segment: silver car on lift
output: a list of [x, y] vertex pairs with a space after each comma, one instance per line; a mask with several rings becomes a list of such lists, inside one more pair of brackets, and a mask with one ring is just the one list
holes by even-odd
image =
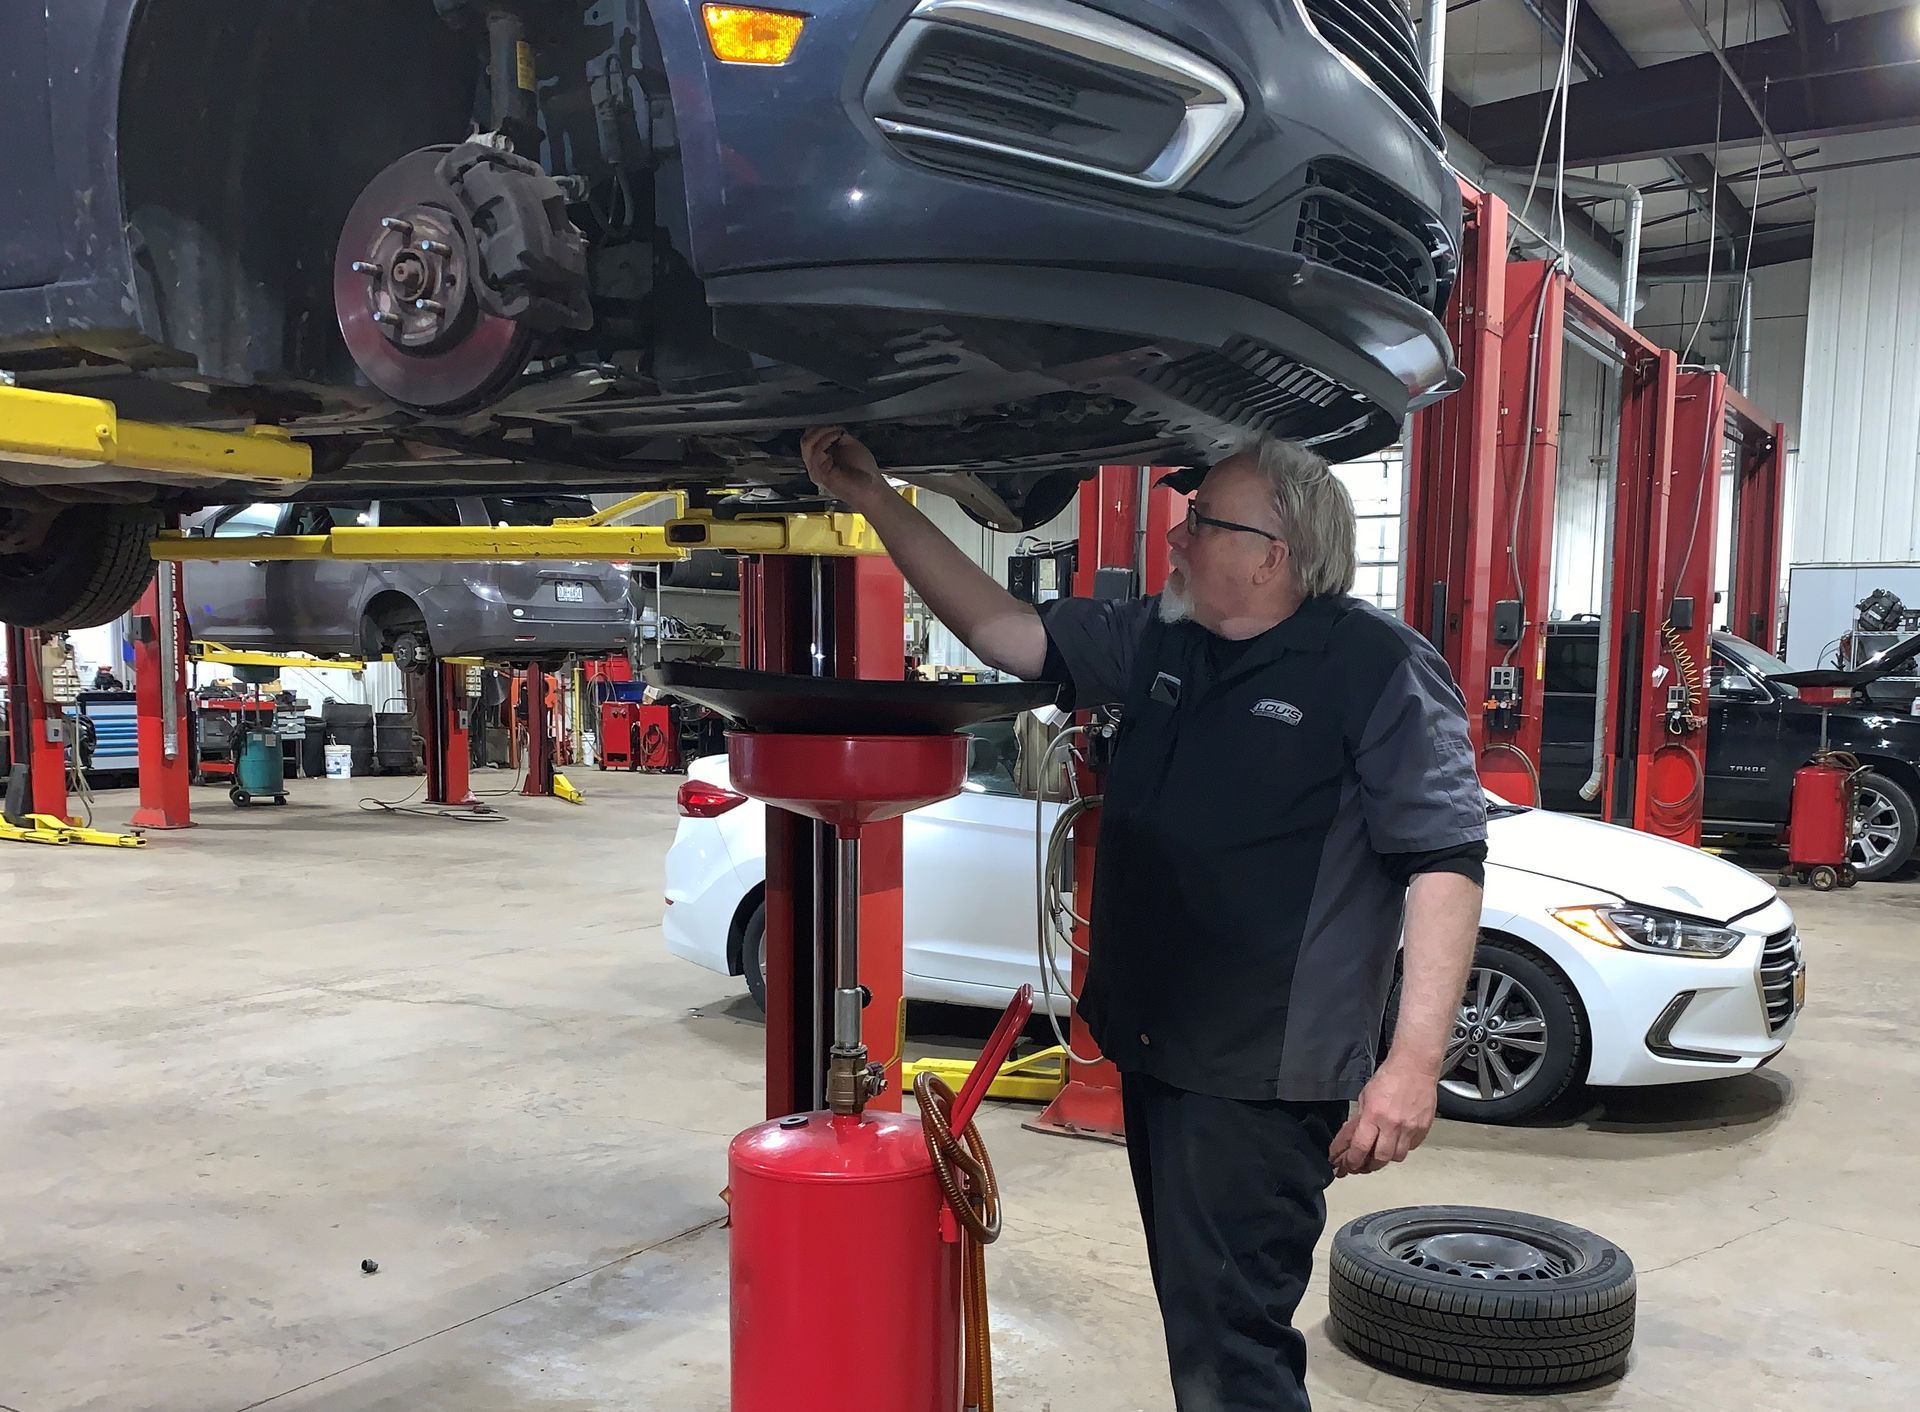
[[[426, 656], [474, 655], [515, 662], [552, 662], [571, 653], [598, 655], [625, 651], [636, 630], [629, 572], [625, 564], [566, 561], [364, 563], [339, 561], [256, 562], [238, 545], [233, 559], [185, 564], [184, 597], [194, 636], [236, 648], [377, 656], [389, 652], [405, 667], [422, 663]], [[551, 493], [402, 500], [248, 504], [212, 509], [188, 525], [190, 535], [218, 538], [325, 534], [336, 527], [508, 527], [541, 525], [594, 512], [588, 498]]]

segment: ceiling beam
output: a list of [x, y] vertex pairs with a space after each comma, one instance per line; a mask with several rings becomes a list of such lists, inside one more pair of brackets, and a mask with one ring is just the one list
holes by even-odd
[[[1761, 225], [1755, 232], [1750, 258], [1738, 261], [1743, 267], [1757, 268], [1810, 258], [1813, 250], [1813, 228], [1811, 222], [1795, 222], [1772, 226]], [[1699, 274], [1707, 270], [1709, 262], [1709, 244], [1702, 242], [1650, 251], [1641, 266], [1643, 276]], [[1726, 251], [1715, 241], [1711, 269], [1722, 273], [1730, 269]]]
[[[1866, 131], [1920, 123], [1920, 37], [1908, 8], [1867, 15], [1826, 27], [1824, 47], [1803, 53], [1799, 36], [1789, 33], [1727, 50], [1728, 59], [1749, 90], [1760, 96], [1770, 130], [1784, 140], [1844, 131]], [[1762, 140], [1760, 125], [1723, 79], [1716, 56], [1704, 53], [1624, 74], [1597, 77], [1571, 88], [1567, 130], [1567, 164], [1578, 166], [1702, 153], [1714, 146], [1716, 131], [1722, 145]], [[1468, 115], [1473, 142], [1495, 163], [1531, 162], [1549, 95], [1540, 93], [1473, 107]]]
[[[1749, 225], [1749, 214], [1741, 200], [1725, 185], [1710, 160], [1697, 154], [1686, 154], [1669, 160], [1669, 166], [1689, 189], [1690, 197], [1702, 215], [1710, 216], [1716, 228], [1729, 236], [1744, 235]], [[1641, 71], [1637, 61], [1587, 0], [1575, 0], [1575, 57], [1590, 79], [1627, 78]], [[1522, 4], [1554, 43], [1562, 42], [1564, 32], [1558, 15], [1551, 13], [1539, 0], [1522, 0]], [[1582, 86], [1574, 85], [1572, 91], [1577, 94]], [[1569, 153], [1569, 165], [1575, 165]]]

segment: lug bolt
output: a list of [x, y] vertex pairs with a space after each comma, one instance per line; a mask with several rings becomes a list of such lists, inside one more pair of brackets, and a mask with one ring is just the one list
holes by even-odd
[[401, 218], [389, 216], [382, 219], [381, 224], [385, 229], [399, 233], [403, 239], [410, 239], [413, 231], [412, 223]]
[[432, 254], [447, 255], [451, 253], [451, 247], [444, 243], [433, 239], [423, 239], [418, 242], [418, 248], [425, 253]]
[[414, 302], [414, 307], [419, 310], [435, 314], [445, 313], [445, 306], [439, 301], [427, 298], [416, 298]]
[[356, 260], [352, 263], [351, 268], [355, 273], [371, 276], [376, 276], [382, 273], [381, 266], [372, 262]]
[[372, 316], [375, 322], [382, 325], [393, 326], [399, 325], [402, 321], [399, 316], [384, 310], [376, 310]]

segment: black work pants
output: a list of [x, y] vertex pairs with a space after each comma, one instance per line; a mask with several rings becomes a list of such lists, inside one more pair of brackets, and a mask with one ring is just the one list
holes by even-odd
[[1310, 1412], [1305, 1386], [1305, 1342], [1291, 1322], [1311, 1274], [1313, 1250], [1326, 1222], [1325, 1189], [1333, 1178], [1327, 1150], [1348, 1109], [1344, 1102], [1235, 1101], [1181, 1090], [1144, 1075], [1123, 1074], [1122, 1093], [1129, 1154], [1165, 1336], [1178, 1412]]

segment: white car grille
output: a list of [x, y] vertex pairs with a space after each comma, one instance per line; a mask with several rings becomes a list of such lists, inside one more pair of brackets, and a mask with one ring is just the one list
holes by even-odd
[[1768, 937], [1763, 950], [1757, 978], [1767, 1016], [1769, 1033], [1776, 1033], [1794, 1018], [1800, 1008], [1798, 978], [1805, 964], [1796, 928], [1790, 927]]

